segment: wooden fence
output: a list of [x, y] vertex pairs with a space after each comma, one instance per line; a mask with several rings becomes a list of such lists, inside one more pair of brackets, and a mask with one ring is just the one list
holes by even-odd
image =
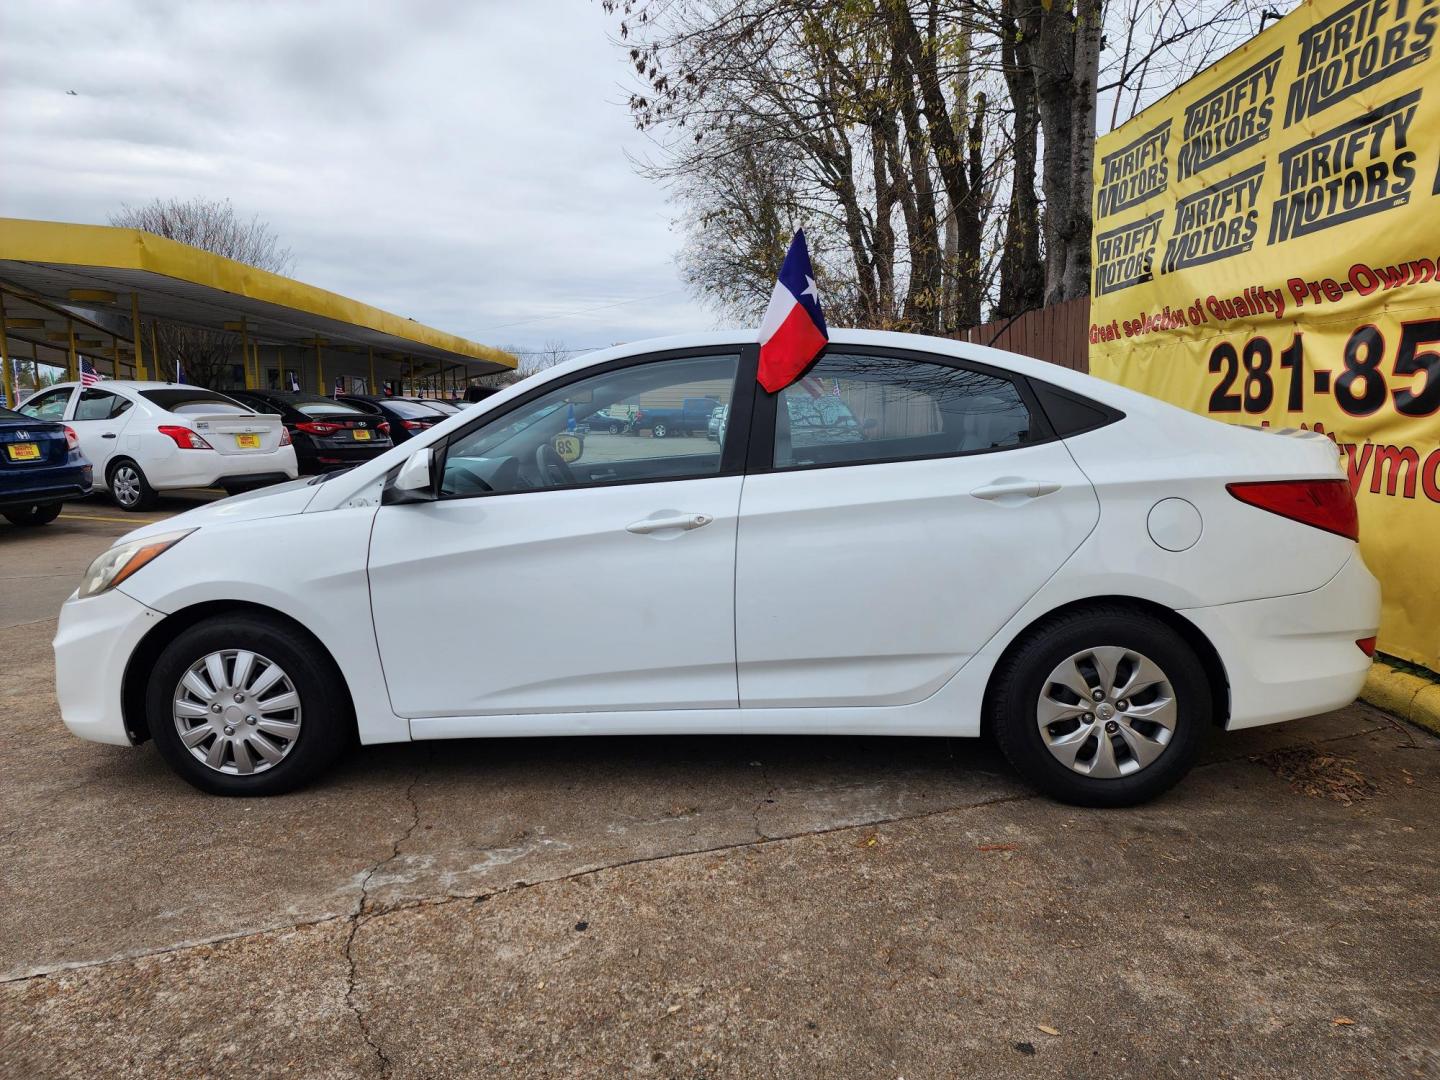
[[1088, 372], [1089, 326], [1090, 302], [1089, 297], [1080, 297], [1073, 300], [1026, 312], [1012, 319], [1000, 320], [973, 328], [957, 335], [958, 339], [1030, 356], [1082, 372]]

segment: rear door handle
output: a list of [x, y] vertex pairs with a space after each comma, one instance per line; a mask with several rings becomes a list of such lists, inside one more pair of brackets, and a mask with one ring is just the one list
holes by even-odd
[[1060, 490], [1060, 483], [1016, 478], [1003, 478], [971, 490], [972, 497], [988, 500], [996, 500], [1008, 496], [1022, 498], [1035, 498]]
[[686, 514], [647, 518], [634, 522], [627, 526], [627, 531], [637, 534], [649, 534], [667, 530], [693, 530], [707, 525], [714, 520], [712, 516], [704, 514]]
[[105, 433], [100, 437], [107, 439], [112, 439], [117, 438], [117, 433]]

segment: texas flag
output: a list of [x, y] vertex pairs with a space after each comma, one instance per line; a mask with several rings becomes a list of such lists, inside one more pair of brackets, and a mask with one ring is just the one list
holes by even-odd
[[799, 229], [790, 244], [759, 332], [760, 347], [758, 380], [767, 392], [776, 393], [796, 380], [828, 341], [828, 335], [803, 231]]

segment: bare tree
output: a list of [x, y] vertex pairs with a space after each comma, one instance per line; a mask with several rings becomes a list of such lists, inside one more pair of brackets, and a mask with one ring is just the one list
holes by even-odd
[[618, 20], [618, 37], [638, 80], [629, 104], [635, 123], [658, 147], [640, 170], [671, 189], [687, 231], [681, 271], [697, 293], [725, 311], [746, 316], [762, 309], [785, 245], [797, 224], [805, 227], [827, 306], [841, 323], [947, 333], [980, 322], [985, 307], [1004, 316], [1088, 291], [1092, 163], [1098, 118], [1113, 125], [1251, 34], [1261, 0], [1114, 0], [891, 0], [817, 4], [807, 0], [600, 0]]
[[[289, 248], [282, 247], [271, 227], [256, 216], [246, 221], [239, 218], [229, 200], [179, 199], [157, 199], [137, 207], [124, 206], [108, 220], [115, 226], [140, 229], [275, 273], [288, 273], [295, 260]], [[177, 358], [182, 363], [185, 380], [209, 388], [226, 383], [241, 341], [239, 335], [165, 321], [156, 320], [153, 337], [159, 354], [155, 359], [158, 374], [174, 376]]]

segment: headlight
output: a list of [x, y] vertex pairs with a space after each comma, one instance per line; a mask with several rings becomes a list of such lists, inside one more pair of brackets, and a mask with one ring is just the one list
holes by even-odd
[[78, 594], [79, 599], [94, 596], [117, 585], [196, 530], [190, 529], [135, 540], [112, 547], [94, 560], [84, 575]]

